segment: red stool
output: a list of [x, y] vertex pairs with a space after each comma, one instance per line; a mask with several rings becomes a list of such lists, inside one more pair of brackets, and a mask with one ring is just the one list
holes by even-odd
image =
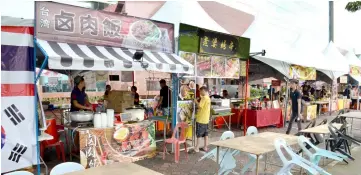
[[60, 139], [59, 141], [59, 136], [56, 124], [56, 120], [54, 119], [48, 119], [46, 122], [48, 126], [47, 130], [45, 132], [53, 136], [54, 139], [50, 140], [46, 140], [41, 142], [40, 147], [40, 153], [41, 157], [44, 157], [44, 151], [46, 148], [55, 147], [56, 147], [57, 158], [60, 160], [61, 158], [65, 163], [65, 155], [64, 144]]

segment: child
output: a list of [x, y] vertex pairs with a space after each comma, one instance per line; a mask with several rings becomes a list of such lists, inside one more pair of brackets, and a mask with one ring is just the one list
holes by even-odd
[[207, 152], [208, 150], [207, 146], [208, 144], [208, 126], [210, 115], [211, 100], [210, 100], [207, 87], [203, 87], [199, 89], [201, 90], [200, 91], [201, 99], [199, 103], [196, 99], [194, 101], [196, 104], [198, 108], [198, 110], [196, 116], [196, 132], [197, 140], [195, 148], [195, 152], [199, 152], [199, 148], [200, 138], [203, 137], [204, 137], [204, 151]]

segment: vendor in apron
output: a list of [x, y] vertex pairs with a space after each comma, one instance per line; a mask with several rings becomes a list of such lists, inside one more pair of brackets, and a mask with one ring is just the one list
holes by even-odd
[[83, 110], [88, 110], [92, 111], [93, 109], [91, 104], [89, 101], [85, 92], [85, 82], [83, 77], [81, 76], [77, 76], [74, 78], [74, 82], [75, 86], [71, 93], [71, 107], [70, 112], [78, 111]]

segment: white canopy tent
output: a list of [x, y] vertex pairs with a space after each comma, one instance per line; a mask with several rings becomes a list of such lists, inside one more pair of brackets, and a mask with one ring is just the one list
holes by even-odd
[[[348, 61], [349, 65], [352, 66], [357, 66], [361, 67], [361, 60], [357, 58], [354, 52], [350, 50], [350, 52], [349, 50], [345, 56]], [[359, 85], [361, 84], [361, 76], [352, 75], [350, 74], [351, 77], [357, 81], [358, 81]]]
[[170, 23], [173, 23], [175, 28], [175, 37], [178, 37], [180, 23], [194, 26], [223, 33], [230, 34], [225, 29], [214, 21], [205, 11], [200, 5], [197, 1], [167, 1], [152, 17], [151, 19]]
[[333, 42], [330, 42], [327, 46], [323, 52], [327, 60], [326, 60], [325, 64], [326, 66], [331, 68], [325, 69], [320, 69], [320, 71], [324, 73], [333, 79], [336, 79], [341, 76], [345, 74], [348, 74], [349, 70], [349, 66], [345, 58], [339, 51]]

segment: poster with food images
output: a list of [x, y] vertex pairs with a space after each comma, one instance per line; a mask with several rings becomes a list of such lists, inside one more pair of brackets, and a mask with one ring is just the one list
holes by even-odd
[[[177, 104], [177, 115], [178, 117], [177, 122], [187, 122], [189, 125], [190, 126], [192, 125], [192, 118], [196, 117], [195, 116], [194, 105], [193, 101], [189, 100], [187, 101], [178, 101]], [[193, 130], [192, 132], [192, 127], [189, 127], [186, 130], [185, 134], [187, 139], [191, 140], [192, 138]]]
[[291, 78], [291, 79], [306, 80], [316, 80], [316, 70], [315, 68], [305, 67], [297, 65], [291, 65], [289, 69], [289, 74]]
[[212, 64], [211, 66], [211, 60], [210, 56], [202, 55], [198, 55], [197, 58], [197, 76], [202, 77], [211, 77], [212, 75], [211, 68]]
[[350, 75], [359, 76], [361, 76], [361, 67], [359, 66], [350, 65]]
[[80, 163], [86, 168], [90, 168], [110, 164], [116, 162], [133, 162], [147, 158], [155, 157], [156, 153], [155, 130], [154, 121], [143, 121], [138, 123], [130, 124], [125, 124], [122, 126], [115, 128], [96, 128], [80, 130], [79, 134], [80, 144]]
[[196, 54], [194, 53], [187, 52], [181, 51], [179, 51], [179, 56], [188, 62], [193, 65], [195, 65], [196, 58]]
[[219, 56], [213, 56], [211, 57], [212, 65], [212, 77], [225, 77], [225, 61], [226, 61], [225, 57]]
[[179, 83], [179, 91], [178, 100], [182, 101], [185, 100], [193, 100], [195, 98], [196, 94], [196, 88], [195, 77], [182, 77], [184, 78], [180, 78]]
[[238, 58], [228, 58], [227, 60], [226, 58], [225, 77], [232, 78], [239, 78], [240, 74], [240, 62]]

